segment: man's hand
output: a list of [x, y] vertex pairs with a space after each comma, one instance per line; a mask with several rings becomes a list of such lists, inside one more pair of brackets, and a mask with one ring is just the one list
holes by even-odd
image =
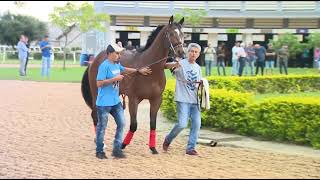
[[148, 75], [152, 73], [151, 69], [149, 67], [145, 67], [145, 68], [140, 69], [137, 71], [143, 75]]
[[114, 77], [114, 80], [116, 81], [120, 81], [125, 77], [122, 75], [116, 75], [118, 76]]

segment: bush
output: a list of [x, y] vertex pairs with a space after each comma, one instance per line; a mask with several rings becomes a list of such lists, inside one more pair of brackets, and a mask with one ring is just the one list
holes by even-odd
[[212, 89], [223, 89], [232, 90], [240, 92], [252, 92], [261, 94], [268, 93], [285, 93], [318, 91], [320, 88], [320, 75], [292, 75], [288, 76], [256, 77], [209, 77], [208, 80]]
[[[317, 98], [307, 97], [300, 98], [284, 97], [270, 98], [260, 103], [253, 103], [253, 94], [249, 93], [243, 93], [231, 90], [219, 89], [210, 89], [210, 96], [211, 110], [202, 112], [202, 126], [219, 128], [225, 130], [236, 132], [240, 134], [247, 135], [259, 136], [265, 139], [280, 141], [288, 141], [300, 144], [310, 144], [314, 147], [320, 149], [320, 102]], [[163, 94], [163, 102], [161, 106], [161, 109], [165, 117], [170, 120], [177, 121], [177, 116], [174, 98], [174, 81], [168, 81], [166, 88]]]

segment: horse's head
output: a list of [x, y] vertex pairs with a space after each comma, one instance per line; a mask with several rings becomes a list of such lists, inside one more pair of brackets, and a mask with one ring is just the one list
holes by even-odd
[[172, 15], [167, 26], [166, 31], [166, 37], [167, 45], [173, 53], [175, 57], [178, 57], [183, 58], [184, 56], [184, 51], [183, 47], [184, 41], [184, 34], [182, 31], [182, 27], [184, 20], [184, 18], [182, 18], [179, 22], [175, 22], [173, 21], [173, 17]]

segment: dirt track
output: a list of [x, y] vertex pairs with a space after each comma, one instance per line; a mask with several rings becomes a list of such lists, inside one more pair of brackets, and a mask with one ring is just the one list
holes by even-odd
[[[173, 143], [169, 152], [165, 154], [161, 148], [162, 141], [165, 135], [171, 127], [166, 126], [165, 119], [158, 115], [157, 147], [160, 153], [159, 155], [152, 155], [148, 150], [149, 124], [148, 102], [144, 102], [139, 106], [138, 121], [138, 129], [131, 144], [126, 149], [127, 159], [113, 159], [110, 154], [114, 135], [115, 124], [112, 118], [109, 119], [108, 127], [106, 133], [106, 153], [109, 159], [99, 161], [95, 156], [95, 145], [93, 141], [93, 131], [89, 108], [85, 105], [80, 92], [80, 84], [62, 83], [53, 83], [18, 81], [0, 81], [0, 178], [126, 178], [320, 178], [320, 159], [301, 156], [296, 156], [265, 152], [244, 148], [218, 147], [214, 148], [198, 145], [199, 157], [191, 157], [184, 154], [187, 137], [179, 136]], [[129, 126], [129, 120], [128, 111], [126, 110], [126, 133]]]

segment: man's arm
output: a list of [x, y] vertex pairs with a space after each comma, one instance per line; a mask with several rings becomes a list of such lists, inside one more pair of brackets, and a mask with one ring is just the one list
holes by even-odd
[[100, 87], [108, 85], [114, 83], [112, 82], [120, 81], [122, 80], [124, 76], [123, 75], [119, 75], [115, 77], [110, 79], [101, 80], [97, 80], [97, 87]]
[[131, 73], [138, 72], [143, 75], [147, 75], [152, 73], [151, 69], [148, 67], [143, 68], [139, 69], [132, 68], [126, 67], [124, 67], [124, 72], [127, 73]]

